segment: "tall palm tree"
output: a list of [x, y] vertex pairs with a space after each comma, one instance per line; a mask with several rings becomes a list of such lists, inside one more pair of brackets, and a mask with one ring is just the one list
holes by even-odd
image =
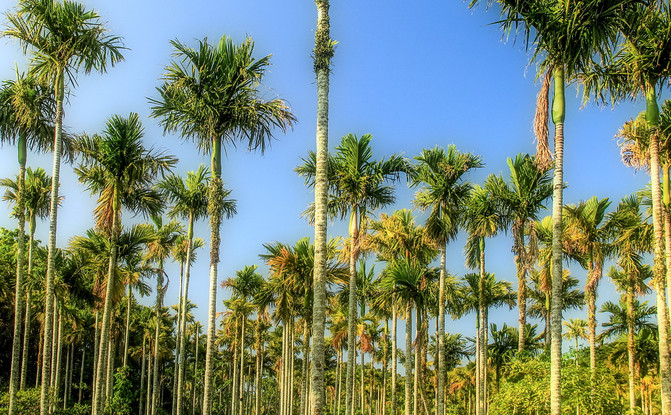
[[544, 203], [552, 195], [552, 181], [548, 170], [543, 169], [535, 162], [534, 158], [526, 154], [518, 154], [515, 159], [507, 158], [510, 175], [509, 184], [498, 178], [493, 187], [493, 191], [501, 202], [507, 214], [506, 220], [511, 222], [511, 228], [513, 239], [513, 250], [516, 264], [518, 284], [518, 336], [518, 352], [524, 351], [526, 321], [526, 277], [536, 258], [537, 251], [532, 244], [527, 243], [528, 232], [533, 232], [531, 222], [539, 219], [538, 214], [541, 209], [545, 209]]
[[579, 318], [575, 319], [570, 319], [567, 321], [563, 322], [564, 326], [566, 327], [566, 331], [563, 333], [563, 337], [569, 340], [575, 340], [575, 362], [577, 368], [578, 366], [578, 357], [579, 339], [588, 339], [588, 335], [587, 331], [588, 325], [587, 321]]
[[[19, 173], [15, 185], [13, 200], [16, 204], [15, 215], [18, 220], [18, 235], [17, 240], [18, 246], [15, 291], [15, 309], [9, 394], [10, 398], [9, 410], [11, 414], [15, 413], [15, 399], [16, 393], [21, 387], [20, 376], [23, 372], [20, 365], [21, 351], [22, 323], [24, 293], [25, 235], [25, 219], [26, 208], [25, 191], [27, 148], [45, 151], [49, 148], [49, 139], [53, 132], [51, 128], [51, 119], [53, 115], [54, 103], [50, 89], [40, 84], [34, 77], [22, 75], [17, 73], [17, 81], [4, 81], [0, 90], [0, 142], [7, 142], [16, 143], [18, 150]], [[26, 299], [26, 307], [30, 308], [29, 299]]]
[[[660, 163], [660, 113], [658, 103], [657, 91], [668, 83], [671, 66], [671, 62], [668, 58], [671, 48], [671, 37], [668, 28], [671, 23], [671, 6], [666, 2], [656, 1], [649, 4], [639, 4], [627, 13], [622, 30], [624, 41], [614, 60], [608, 65], [595, 71], [591, 77], [587, 78], [586, 92], [608, 90], [614, 102], [629, 98], [636, 99], [643, 94], [646, 102], [646, 120], [650, 129], [649, 152], [649, 165], [651, 180], [654, 239], [654, 283], [657, 293], [657, 303], [659, 339], [661, 399], [663, 413], [671, 413], [671, 356], [668, 345], [668, 313], [666, 301], [666, 281], [671, 279], [671, 253], [668, 248], [671, 243], [671, 237], [667, 229], [666, 246], [666, 256], [665, 249], [662, 196], [659, 177]], [[667, 227], [671, 231], [671, 221]]]
[[263, 101], [258, 88], [270, 60], [269, 55], [256, 60], [253, 56], [254, 43], [248, 38], [239, 46], [230, 38], [224, 35], [217, 46], [210, 45], [205, 38], [194, 49], [176, 40], [170, 42], [175, 49], [173, 63], [166, 68], [162, 84], [158, 89], [159, 99], [151, 99], [153, 116], [159, 119], [166, 132], [178, 132], [186, 139], [193, 139], [204, 155], [211, 154], [211, 178], [208, 199], [208, 211], [211, 229], [210, 276], [210, 290], [203, 413], [211, 412], [215, 330], [216, 298], [220, 240], [220, 229], [222, 218], [225, 214], [224, 202], [227, 197], [221, 177], [223, 144], [234, 145], [238, 140], [246, 142], [249, 149], [264, 151], [272, 135], [272, 129], [276, 127], [284, 131], [293, 126], [296, 119], [282, 99]]
[[494, 190], [497, 186], [497, 176], [490, 175], [487, 179], [484, 187], [478, 185], [474, 186], [469, 197], [466, 215], [466, 227], [469, 233], [466, 249], [467, 265], [472, 269], [479, 268], [480, 282], [478, 291], [480, 295], [478, 308], [479, 328], [476, 342], [478, 349], [476, 361], [478, 378], [477, 397], [478, 415], [486, 415], [487, 365], [486, 359], [487, 353], [487, 330], [488, 326], [484, 293], [484, 286], [486, 279], [485, 254], [485, 239], [496, 235], [504, 226], [505, 213], [502, 209], [501, 200], [496, 198]]
[[[362, 227], [370, 213], [376, 209], [387, 205], [395, 201], [393, 189], [387, 182], [399, 179], [400, 173], [409, 171], [408, 163], [402, 156], [394, 155], [385, 160], [377, 161], [372, 159], [373, 155], [370, 143], [372, 136], [366, 133], [360, 138], [353, 134], [349, 134], [343, 137], [333, 156], [329, 157], [328, 164], [329, 205], [332, 216], [337, 216], [343, 219], [349, 216], [349, 233], [350, 299], [348, 316], [351, 320], [348, 327], [348, 367], [346, 387], [347, 395], [346, 413], [350, 415], [353, 411], [352, 393], [354, 374], [356, 303], [356, 264], [360, 251], [363, 234]], [[310, 152], [307, 159], [303, 159], [304, 164], [296, 168], [297, 173], [304, 177], [310, 188], [316, 184], [316, 153]], [[317, 213], [309, 208], [308, 215]]]
[[324, 376], [325, 362], [325, 345], [324, 340], [326, 309], [327, 229], [328, 177], [327, 167], [328, 159], [329, 80], [331, 61], [334, 55], [335, 42], [330, 38], [329, 0], [315, 0], [317, 11], [317, 28], [315, 32], [315, 44], [313, 54], [313, 68], [315, 73], [317, 86], [317, 111], [315, 181], [315, 239], [314, 296], [312, 321], [313, 327], [312, 369], [311, 376], [312, 387], [311, 392], [311, 414], [316, 415], [323, 415], [326, 410], [326, 393]]
[[[155, 315], [156, 320], [155, 335], [155, 345], [159, 344], [160, 338], [162, 331], [162, 318], [163, 298], [168, 286], [168, 281], [165, 281], [167, 274], [164, 269], [164, 262], [170, 257], [179, 237], [183, 235], [183, 230], [180, 224], [174, 220], [164, 225], [161, 216], [153, 214], [151, 218], [154, 224], [153, 228], [154, 232], [153, 240], [148, 245], [147, 259], [156, 265], [156, 273], [157, 277]], [[159, 347], [155, 347], [154, 351], [153, 376], [151, 415], [154, 415], [158, 410], [160, 403], [158, 402], [159, 390]]]
[[441, 255], [438, 306], [438, 368], [437, 415], [442, 415], [444, 411], [444, 381], [446, 374], [446, 367], [444, 363], [445, 321], [446, 244], [455, 239], [460, 225], [461, 214], [471, 186], [463, 179], [465, 174], [472, 169], [478, 168], [483, 166], [481, 158], [472, 154], [459, 152], [454, 145], [449, 145], [446, 151], [438, 147], [429, 150], [425, 149], [415, 159], [418, 163], [412, 176], [412, 186], [423, 186], [416, 194], [415, 203], [422, 210], [431, 209], [426, 228], [430, 236], [439, 244]]
[[[179, 320], [181, 325], [177, 332], [185, 334], [184, 306], [188, 300], [188, 294], [190, 271], [194, 246], [193, 239], [193, 224], [207, 215], [209, 170], [202, 164], [195, 172], [188, 172], [186, 180], [174, 175], [169, 176], [157, 186], [172, 205], [168, 212], [170, 218], [179, 217], [188, 221], [186, 257], [184, 261], [185, 265], [183, 291], [180, 301], [180, 316]], [[179, 366], [177, 378], [176, 415], [182, 415], [182, 405], [185, 356], [183, 352], [185, 344], [185, 338], [183, 334], [179, 338], [178, 350]], [[235, 201], [227, 198], [230, 191], [224, 190], [223, 211], [226, 216], [230, 217], [236, 213], [236, 206]]]
[[80, 181], [85, 184], [91, 193], [99, 195], [98, 204], [95, 210], [96, 226], [108, 235], [111, 240], [107, 280], [107, 286], [100, 338], [93, 406], [94, 414], [101, 413], [105, 403], [100, 392], [103, 382], [102, 369], [106, 367], [112, 312], [111, 291], [115, 284], [119, 237], [121, 230], [121, 211], [123, 207], [136, 214], [157, 214], [162, 208], [161, 196], [151, 186], [156, 177], [165, 174], [178, 161], [174, 157], [145, 148], [142, 143], [144, 131], [137, 114], [131, 113], [128, 118], [115, 115], [110, 118], [102, 135], [82, 136], [77, 140], [76, 147], [81, 156], [81, 164], [75, 169]]
[[606, 211], [612, 202], [607, 198], [599, 199], [595, 196], [585, 202], [581, 202], [577, 205], [566, 205], [563, 212], [567, 222], [565, 233], [565, 243], [569, 254], [582, 258], [581, 264], [588, 272], [585, 288], [585, 298], [588, 310], [589, 341], [590, 353], [590, 371], [593, 377], [596, 370], [596, 304], [597, 288], [603, 274], [604, 262], [610, 254], [611, 247], [608, 241], [608, 225], [604, 220], [606, 216]]
[[[52, 0], [26, 0], [19, 3], [15, 13], [7, 13], [8, 28], [2, 32], [2, 36], [18, 39], [25, 53], [29, 51], [32, 56], [31, 71], [41, 83], [53, 86], [56, 100], [54, 122], [52, 189], [50, 209], [50, 226], [48, 247], [49, 251], [47, 269], [45, 311], [45, 343], [52, 339], [53, 334], [50, 328], [53, 316], [48, 312], [53, 308], [54, 298], [54, 258], [56, 246], [56, 232], [61, 153], [63, 149], [62, 135], [64, 98], [66, 91], [66, 84], [75, 85], [75, 73], [81, 68], [87, 74], [94, 70], [105, 73], [108, 65], [113, 65], [123, 59], [121, 39], [116, 36], [109, 35], [95, 11], [85, 9], [83, 5], [70, 1], [56, 2]], [[47, 374], [50, 370], [52, 357], [49, 348], [44, 347], [40, 412], [43, 415], [47, 413]]]
[[534, 124], [539, 146], [538, 163], [544, 167], [552, 163], [547, 139], [548, 133], [547, 125], [550, 83], [554, 83], [554, 94], [552, 100], [552, 120], [555, 126], [554, 139], [553, 217], [552, 313], [551, 326], [552, 336], [551, 359], [551, 415], [561, 414], [561, 315], [562, 301], [560, 297], [562, 276], [562, 225], [565, 103], [564, 94], [565, 84], [590, 66], [594, 57], [607, 58], [616, 42], [619, 28], [624, 24], [623, 10], [634, 0], [589, 0], [576, 2], [535, 0], [531, 1], [501, 0], [502, 26], [505, 31], [520, 29], [528, 47], [533, 44], [534, 52], [532, 60], [540, 63], [544, 81], [539, 97]]

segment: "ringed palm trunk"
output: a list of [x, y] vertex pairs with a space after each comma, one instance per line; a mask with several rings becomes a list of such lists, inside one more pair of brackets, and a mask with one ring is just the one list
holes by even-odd
[[478, 373], [478, 415], [486, 415], [486, 381], [485, 379], [487, 375], [486, 346], [485, 334], [487, 330], [485, 318], [486, 309], [485, 308], [484, 290], [485, 268], [485, 242], [484, 237], [480, 237], [480, 275], [478, 291], [478, 317], [479, 321], [478, 340], [479, 347], [478, 354], [479, 358]]
[[18, 149], [18, 158], [20, 169], [18, 180], [18, 195], [17, 199], [18, 219], [18, 234], [17, 241], [18, 245], [15, 290], [15, 302], [14, 325], [12, 348], [12, 356], [10, 373], [9, 402], [9, 414], [14, 415], [16, 412], [16, 394], [20, 386], [21, 369], [20, 365], [21, 359], [21, 346], [22, 332], [24, 271], [25, 243], [25, 206], [24, 195], [25, 179], [26, 147], [26, 137], [22, 133], [19, 138]]
[[346, 394], [346, 415], [354, 415], [354, 395], [356, 366], [356, 322], [357, 318], [356, 299], [356, 261], [357, 257], [356, 253], [358, 241], [359, 228], [358, 227], [358, 208], [352, 205], [349, 230], [351, 245], [350, 250], [349, 267], [348, 334], [347, 367]]
[[[62, 131], [64, 84], [64, 69], [60, 66], [57, 70], [55, 90], [56, 104], [55, 130], [53, 160], [52, 180], [50, 210], [49, 233], [46, 282], [44, 327], [45, 327], [44, 345], [50, 344], [54, 333], [51, 328], [53, 317], [52, 312], [54, 300], [54, 289], [57, 221], [58, 195], [60, 176], [60, 164], [62, 148]], [[43, 346], [40, 401], [40, 415], [48, 415], [48, 400], [49, 376], [51, 365], [51, 349]]]
[[526, 250], [524, 244], [524, 224], [518, 222], [515, 237], [516, 241], [517, 253], [516, 267], [518, 282], [518, 291], [517, 295], [518, 305], [518, 352], [522, 352], [525, 348], [526, 328], [526, 301], [527, 297], [526, 290], [526, 279], [527, 265]]
[[555, 152], [553, 186], [552, 237], [552, 282], [550, 324], [551, 342], [550, 349], [551, 355], [550, 378], [550, 395], [551, 415], [561, 415], [561, 367], [562, 295], [562, 222], [563, 188], [564, 136], [565, 103], [564, 96], [564, 72], [563, 65], [553, 68], [554, 88], [554, 94], [552, 108], [552, 115], [555, 126], [554, 147]]
[[301, 394], [299, 414], [304, 415], [306, 414], [306, 410], [308, 403], [307, 399], [308, 391], [308, 381], [309, 359], [308, 355], [309, 353], [309, 331], [308, 320], [304, 318], [303, 323], [303, 348], [302, 377]]
[[180, 345], [181, 345], [180, 340], [182, 333], [181, 331], [182, 327], [181, 321], [182, 315], [182, 309], [184, 270], [184, 262], [180, 261], [179, 286], [176, 328], [175, 345], [175, 351], [173, 367], [174, 367], [173, 373], [172, 392], [172, 401], [171, 414], [175, 415], [176, 411], [178, 379], [178, 367], [180, 363], [180, 352], [181, 354]]
[[659, 112], [654, 85], [647, 85], [646, 92], [646, 118], [653, 131], [650, 137], [650, 162], [652, 197], [654, 238], [654, 262], [653, 269], [657, 295], [656, 296], [659, 338], [660, 373], [662, 414], [671, 414], [671, 359], [668, 346], [668, 331], [669, 325], [666, 304], [666, 286], [665, 282], [666, 274], [669, 270], [665, 270], [663, 236], [661, 194], [659, 176]]
[[209, 274], [210, 279], [208, 317], [208, 329], [203, 397], [203, 414], [210, 414], [212, 410], [212, 385], [214, 376], [213, 367], [215, 350], [216, 310], [216, 297], [220, 241], [220, 228], [222, 220], [222, 209], [224, 197], [223, 192], [223, 184], [221, 178], [221, 137], [213, 137], [212, 158], [212, 172], [213, 176], [210, 183], [208, 207], [208, 213], [210, 217], [211, 235], [210, 269]]
[[632, 283], [630, 282], [627, 288], [627, 295], [626, 299], [627, 305], [627, 341], [628, 363], [629, 398], [629, 407], [630, 413], [635, 414], [636, 398], [635, 375], [635, 347], [634, 336], [635, 324], [633, 312], [633, 304], [634, 292]]
[[593, 380], [596, 369], [596, 294], [594, 288], [591, 287], [585, 290], [585, 300], [587, 304], [588, 312], [588, 326], [589, 330], [588, 337], [590, 352], [590, 374]]
[[[27, 377], [27, 373], [30, 344], [30, 333], [32, 314], [32, 309], [31, 304], [32, 300], [32, 291], [29, 287], [26, 291], [25, 316], [25, 323], [23, 337], [22, 358], [20, 386], [20, 390], [25, 389], [25, 384]], [[33, 245], [35, 229], [35, 216], [34, 213], [29, 215], [29, 223], [28, 268], [27, 270], [29, 278], [32, 274], [32, 269]]]
[[330, 61], [333, 54], [333, 49], [330, 37], [329, 0], [315, 0], [317, 11], [317, 29], [315, 33], [314, 69], [316, 74], [317, 88], [316, 164], [315, 185], [315, 242], [313, 288], [313, 311], [312, 316], [313, 336], [311, 380], [311, 415], [321, 415], [326, 412], [324, 371], [325, 367], [325, 347], [324, 343], [326, 304], [327, 220], [327, 194], [328, 190], [327, 175], [328, 142], [329, 100], [329, 83]]
[[446, 267], [446, 244], [441, 244], [440, 272], [439, 283], [438, 337], [438, 368], [437, 393], [436, 406], [437, 408], [436, 415], [443, 415], [444, 411], [444, 397], [446, 370], [444, 349], [445, 335], [445, 289]]
[[132, 292], [130, 282], [127, 287], [127, 303], [125, 324], [124, 347], [123, 366], [125, 367], [127, 365], [128, 349], [129, 335], [130, 317], [130, 313], [132, 301]]
[[184, 275], [184, 280], [180, 322], [181, 326], [179, 341], [179, 352], [180, 350], [178, 369], [177, 375], [178, 379], [176, 406], [176, 415], [182, 415], [184, 381], [185, 373], [186, 355], [185, 351], [186, 343], [186, 307], [188, 300], [188, 291], [190, 275], [190, 267], [193, 244], [193, 214], [190, 212], [187, 236], [189, 243], [187, 248], [186, 261]]
[[406, 310], [406, 332], [405, 345], [406, 349], [405, 372], [405, 400], [404, 404], [405, 408], [405, 414], [408, 415], [412, 413], [412, 361], [412, 304], [408, 303]]
[[163, 282], [163, 260], [159, 258], [157, 278], [157, 288], [155, 317], [156, 321], [154, 345], [154, 350], [152, 398], [151, 413], [152, 415], [156, 413], [161, 402], [159, 402], [159, 393], [162, 388], [159, 388], [159, 361], [161, 322], [161, 309], [163, 306], [163, 295], [164, 291]]
[[237, 396], [238, 390], [238, 381], [239, 377], [238, 368], [238, 350], [237, 344], [239, 337], [239, 333], [238, 322], [234, 320], [236, 322], [234, 323], [235, 337], [233, 343], [232, 342], [233, 356], [232, 362], [233, 368], [232, 373], [231, 396], [231, 415], [237, 415], [237, 406], [238, 400]]
[[392, 367], [391, 390], [391, 415], [396, 415], [396, 399], [397, 377], [397, 318], [396, 305], [392, 303], [392, 337], [391, 341], [392, 347]]
[[263, 366], [262, 365], [263, 360], [262, 359], [261, 327], [261, 323], [260, 310], [257, 316], [256, 343], [256, 360], [255, 364], [256, 368], [255, 379], [255, 394], [254, 415], [260, 415], [261, 395], [261, 391], [262, 387], [261, 383]]
[[115, 195], [114, 212], [112, 226], [112, 241], [108, 269], [108, 275], [100, 339], [99, 344], [98, 359], [96, 367], [94, 395], [92, 407], [92, 415], [102, 414], [105, 406], [105, 397], [104, 386], [106, 379], [105, 373], [107, 366], [107, 362], [113, 306], [112, 302], [113, 288], [115, 284], [116, 264], [120, 223], [118, 206], [118, 195]]

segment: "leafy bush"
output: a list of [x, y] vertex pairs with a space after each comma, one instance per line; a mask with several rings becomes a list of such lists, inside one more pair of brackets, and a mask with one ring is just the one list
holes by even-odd
[[[542, 360], [529, 360], [521, 361], [517, 360], [512, 362], [507, 371], [507, 377], [501, 384], [500, 390], [492, 395], [489, 415], [542, 415], [550, 413], [550, 377], [549, 362]], [[562, 411], [567, 414], [576, 412], [576, 407], [580, 407], [580, 412], [596, 415], [618, 415], [625, 412], [616, 390], [617, 384], [611, 373], [599, 369], [591, 385], [589, 368], [583, 367], [576, 368], [573, 364], [567, 364], [562, 367]]]
[[[16, 402], [17, 414], [22, 415], [32, 415], [40, 413], [40, 388], [32, 388], [17, 392]], [[9, 409], [9, 393], [0, 393], [0, 413], [7, 413]]]
[[55, 411], [52, 415], [90, 415], [92, 409], [90, 405], [83, 405], [78, 403], [73, 406], [65, 409], [60, 409]]

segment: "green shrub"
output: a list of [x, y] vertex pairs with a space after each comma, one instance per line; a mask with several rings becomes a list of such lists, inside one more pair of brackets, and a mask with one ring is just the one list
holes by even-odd
[[[22, 415], [30, 415], [39, 414], [40, 410], [40, 388], [30, 388], [32, 389], [27, 389], [17, 392], [16, 402], [17, 414]], [[0, 413], [7, 413], [9, 409], [9, 393], [0, 393]]]

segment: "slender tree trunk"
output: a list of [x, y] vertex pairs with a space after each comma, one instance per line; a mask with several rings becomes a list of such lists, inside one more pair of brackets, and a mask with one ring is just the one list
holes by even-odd
[[262, 377], [263, 365], [262, 354], [261, 331], [261, 319], [260, 314], [261, 310], [259, 310], [257, 317], [256, 340], [256, 359], [255, 365], [256, 369], [254, 385], [255, 383], [254, 415], [260, 415], [261, 395], [262, 383], [261, 385]]
[[60, 392], [61, 379], [62, 369], [62, 339], [63, 335], [62, 314], [61, 306], [58, 306], [58, 316], [57, 321], [58, 321], [56, 341], [56, 348], [54, 352], [53, 352], [56, 357], [55, 364], [55, 369], [54, 382], [52, 386], [54, 390], [53, 392], [54, 400], [53, 407], [55, 410], [55, 400], [59, 398]]
[[235, 335], [234, 341], [232, 346], [233, 352], [233, 358], [232, 362], [233, 368], [232, 372], [231, 399], [230, 411], [231, 415], [237, 415], [237, 407], [238, 401], [237, 394], [239, 389], [238, 386], [239, 375], [238, 374], [238, 351], [242, 348], [238, 349], [237, 345], [240, 340], [239, 333], [241, 329], [238, 326], [239, 324], [236, 318], [234, 325]]
[[[102, 415], [106, 402], [103, 386], [105, 381], [105, 370], [107, 366], [108, 353], [113, 307], [113, 291], [115, 283], [116, 265], [120, 224], [119, 210], [115, 210], [112, 221], [112, 240], [111, 249], [108, 267], [108, 273], [102, 324], [99, 343], [98, 358], [96, 368], [94, 396], [92, 404], [92, 415]], [[115, 206], [118, 207], [118, 197], [114, 196], [117, 200]]]
[[124, 345], [123, 366], [127, 366], [128, 348], [129, 337], [130, 319], [130, 315], [132, 300], [132, 292], [130, 283], [127, 284], [127, 303], [125, 325]]
[[416, 317], [415, 340], [416, 347], [415, 348], [415, 353], [413, 354], [414, 360], [413, 394], [413, 415], [418, 415], [419, 397], [419, 387], [421, 371], [420, 360], [421, 362], [421, 329], [423, 322], [420, 308], [416, 308]]
[[380, 400], [381, 402], [381, 415], [386, 415], [386, 410], [387, 392], [386, 394], [387, 386], [387, 380], [388, 362], [389, 356], [388, 358], [389, 337], [388, 318], [385, 318], [385, 346], [383, 359], [382, 372], [382, 388]]
[[221, 137], [213, 137], [212, 150], [212, 177], [210, 184], [208, 206], [208, 213], [210, 217], [211, 234], [209, 307], [208, 308], [208, 330], [205, 369], [203, 397], [203, 415], [209, 415], [212, 411], [212, 385], [214, 377], [213, 367], [215, 351], [216, 321], [216, 296], [218, 281], [218, 271], [220, 240], [220, 230], [222, 219], [222, 212], [224, 196], [223, 189], [223, 183], [221, 179]]
[[82, 347], [82, 354], [80, 368], [79, 386], [78, 393], [78, 404], [81, 404], [82, 398], [83, 384], [84, 380], [84, 376], [86, 349], [85, 347]]
[[18, 180], [17, 201], [18, 224], [17, 249], [17, 262], [15, 288], [15, 296], [14, 325], [12, 347], [12, 355], [10, 371], [9, 402], [9, 414], [12, 415], [16, 414], [16, 394], [20, 387], [21, 367], [20, 368], [21, 356], [22, 322], [24, 301], [24, 272], [25, 250], [25, 203], [24, 198], [25, 176], [26, 148], [26, 139], [25, 134], [21, 133], [19, 139], [19, 146], [18, 157], [20, 168]]
[[[32, 291], [29, 287], [26, 291], [25, 318], [23, 340], [21, 373], [20, 386], [20, 390], [25, 389], [25, 384], [26, 384], [30, 345], [30, 335], [32, 315]], [[28, 268], [27, 272], [28, 278], [32, 278], [32, 269], [33, 247], [35, 228], [35, 216], [33, 213], [29, 218], [29, 234], [28, 257]]]
[[245, 385], [244, 376], [244, 360], [245, 340], [246, 316], [241, 317], [241, 327], [240, 350], [240, 376], [239, 387], [238, 400], [239, 402], [238, 407], [239, 415], [243, 415], [244, 393], [244, 383]]
[[[151, 389], [152, 383], [152, 362], [153, 360], [150, 354], [147, 359], [148, 364], [147, 371], [147, 386], [145, 404], [146, 414], [149, 415], [153, 409], [151, 409], [152, 403], [152, 387]], [[156, 345], [153, 346], [156, 347]]]
[[151, 415], [155, 415], [160, 404], [158, 395], [160, 391], [159, 384], [159, 359], [160, 345], [161, 319], [162, 315], [161, 310], [163, 306], [163, 296], [164, 292], [163, 279], [164, 275], [163, 266], [163, 261], [159, 259], [157, 277], [156, 300], [155, 317], [156, 321], [154, 345], [153, 366], [153, 385], [152, 398]]
[[293, 414], [294, 408], [294, 390], [293, 386], [295, 383], [295, 349], [294, 351], [295, 343], [295, 327], [293, 317], [291, 323], [290, 340], [290, 356], [289, 354], [290, 362], [290, 378], [288, 383], [289, 403], [289, 414]]
[[396, 305], [392, 303], [392, 336], [391, 340], [392, 346], [392, 367], [391, 390], [391, 415], [396, 415], [396, 407], [397, 399], [396, 401], [397, 378], [397, 318]]
[[177, 411], [177, 391], [179, 380], [178, 369], [180, 362], [181, 345], [182, 329], [181, 318], [182, 320], [182, 309], [184, 269], [184, 263], [180, 262], [178, 301], [177, 319], [176, 326], [175, 348], [173, 378], [171, 415], [175, 415]]
[[141, 368], [141, 380], [139, 392], [139, 410], [138, 415], [143, 415], [144, 403], [144, 396], [145, 388], [144, 390], [145, 382], [146, 355], [145, 351], [146, 349], [146, 338], [147, 337], [143, 336], [142, 349], [142, 354], [141, 361], [142, 359]]
[[64, 389], [63, 398], [63, 410], [65, 410], [67, 405], [68, 397], [68, 389], [70, 374], [70, 362], [71, 352], [68, 352], [66, 355], [65, 377], [65, 381], [63, 389]]
[[485, 242], [484, 237], [480, 237], [480, 273], [478, 293], [478, 316], [479, 320], [478, 341], [479, 348], [478, 383], [478, 415], [486, 415], [486, 382], [487, 370], [486, 345], [485, 334], [487, 330], [485, 318], [486, 309], [484, 295], [484, 281], [486, 276], [485, 271]]
[[563, 193], [564, 131], [565, 105], [564, 96], [564, 67], [555, 67], [553, 71], [554, 83], [554, 92], [552, 114], [555, 127], [554, 147], [555, 157], [553, 185], [552, 238], [552, 282], [550, 327], [551, 337], [550, 397], [551, 415], [561, 415], [561, 377], [562, 309], [563, 301], [561, 288], [562, 284], [562, 217]]
[[657, 306], [659, 341], [660, 373], [660, 391], [662, 414], [671, 414], [671, 358], [668, 345], [668, 312], [666, 306], [666, 286], [665, 281], [667, 273], [671, 271], [666, 269], [665, 265], [662, 219], [661, 191], [659, 177], [659, 109], [657, 103], [655, 87], [647, 84], [646, 93], [646, 119], [651, 128], [649, 149], [650, 153], [650, 163], [652, 198], [654, 238], [654, 263], [653, 267], [654, 277], [654, 282], [657, 292], [656, 300]]
[[186, 309], [188, 302], [188, 295], [193, 245], [193, 226], [194, 220], [192, 211], [190, 211], [187, 235], [188, 243], [185, 266], [183, 290], [183, 294], [180, 300], [181, 306], [181, 312], [180, 323], [181, 325], [179, 341], [179, 362], [177, 376], [178, 381], [176, 405], [176, 415], [182, 415], [183, 403], [183, 394], [185, 373], [186, 357]]
[[518, 302], [518, 352], [521, 352], [525, 350], [526, 329], [526, 303], [527, 297], [526, 288], [526, 279], [527, 267], [526, 250], [524, 242], [524, 223], [518, 223], [515, 237], [517, 240], [515, 244], [517, 252], [516, 265], [517, 270], [518, 286], [517, 298]]
[[634, 338], [635, 324], [633, 312], [633, 307], [634, 289], [630, 281], [627, 288], [627, 294], [626, 298], [627, 306], [627, 341], [628, 363], [629, 398], [629, 407], [630, 413], [634, 414], [636, 405], [635, 386], [635, 347]]
[[197, 381], [198, 367], [198, 360], [199, 338], [199, 329], [196, 325], [195, 341], [194, 345], [195, 351], [194, 372], [193, 381], [192, 379], [193, 387], [192, 385], [193, 393], [192, 410], [192, 414], [196, 414], [197, 401], [196, 397], [197, 395], [196, 390], [197, 392], [197, 384], [196, 379]]
[[108, 353], [106, 372], [105, 389], [104, 401], [106, 402], [111, 398], [112, 394], [114, 380], [113, 376], [114, 372], [115, 344], [114, 340], [111, 336], [109, 340]]
[[303, 349], [302, 353], [303, 357], [302, 368], [301, 393], [299, 414], [306, 415], [306, 410], [309, 404], [307, 400], [308, 390], [308, 382], [309, 360], [309, 333], [308, 320], [304, 318], [303, 323]]
[[437, 373], [438, 379], [437, 384], [436, 415], [443, 415], [444, 411], [444, 402], [443, 400], [445, 388], [445, 379], [446, 373], [444, 349], [445, 341], [445, 290], [446, 268], [446, 244], [441, 244], [440, 251], [440, 270], [438, 308], [438, 346], [437, 361], [438, 359]]
[[[361, 353], [360, 362], [360, 409], [363, 414], [365, 407], [365, 384], [364, 379], [365, 365], [364, 360], [365, 354], [362, 349]], [[362, 316], [365, 315], [362, 312]]]
[[588, 326], [589, 330], [588, 337], [590, 352], [590, 374], [593, 381], [596, 371], [596, 293], [592, 287], [586, 288], [585, 293], [585, 302], [587, 303], [588, 313]]
[[63, 68], [57, 68], [55, 88], [56, 105], [54, 146], [53, 157], [52, 183], [51, 194], [48, 251], [46, 279], [45, 308], [44, 324], [45, 330], [42, 364], [40, 404], [40, 415], [48, 415], [48, 378], [51, 366], [51, 349], [45, 346], [51, 343], [53, 333], [51, 328], [53, 317], [51, 313], [53, 308], [54, 299], [56, 241], [60, 175], [60, 164], [62, 148], [62, 131], [64, 84], [64, 75]]
[[406, 334], [405, 343], [406, 350], [405, 373], [405, 410], [404, 414], [408, 415], [412, 413], [412, 380], [412, 327], [412, 306], [409, 302], [406, 309]]
[[349, 234], [350, 232], [351, 250], [349, 260], [349, 284], [348, 327], [347, 371], [346, 392], [346, 415], [354, 415], [355, 407], [355, 386], [356, 382], [355, 378], [356, 372], [356, 330], [357, 312], [356, 305], [357, 301], [356, 294], [356, 252], [359, 232], [358, 225], [358, 208], [354, 205], [351, 209], [350, 227]]
[[326, 310], [327, 215], [327, 198], [328, 194], [327, 171], [328, 148], [329, 88], [330, 61], [333, 55], [333, 46], [330, 37], [329, 0], [315, 0], [317, 11], [317, 28], [315, 34], [314, 67], [317, 85], [316, 163], [315, 186], [315, 251], [314, 256], [312, 334], [313, 339], [311, 376], [312, 380], [311, 399], [311, 415], [322, 415], [326, 412], [325, 397], [326, 393], [324, 376], [325, 364], [325, 346], [324, 341]]
[[340, 414], [341, 401], [340, 397], [342, 389], [341, 390], [342, 378], [343, 351], [342, 348], [337, 348], [337, 359], [335, 388], [335, 392], [333, 405], [336, 413]]

